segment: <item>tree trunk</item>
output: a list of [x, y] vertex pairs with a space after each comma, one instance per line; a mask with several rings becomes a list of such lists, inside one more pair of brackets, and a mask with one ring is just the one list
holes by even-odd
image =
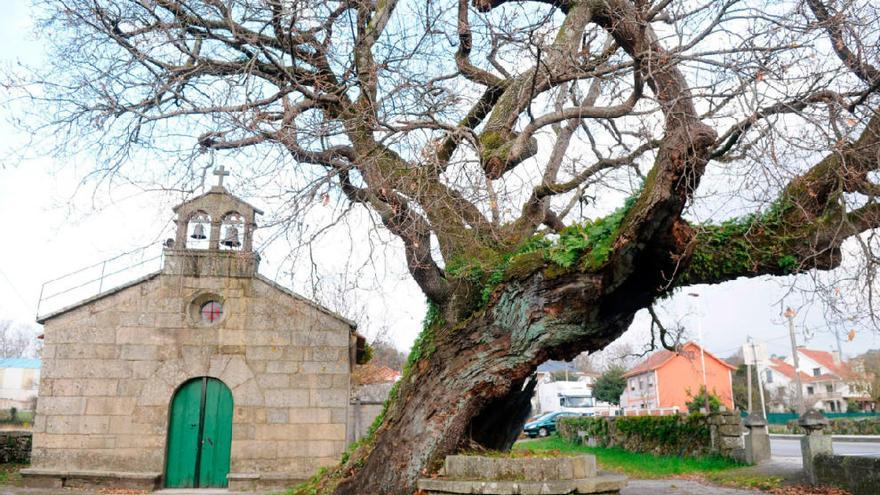
[[407, 495], [414, 493], [417, 479], [437, 471], [446, 455], [468, 448], [508, 449], [527, 418], [533, 386], [529, 379], [539, 364], [549, 359], [569, 359], [583, 351], [602, 348], [628, 328], [636, 311], [653, 297], [617, 297], [613, 294], [600, 294], [601, 280], [594, 275], [575, 272], [550, 277], [542, 269], [521, 281], [512, 281], [496, 290], [488, 306], [464, 321], [448, 322], [438, 321], [427, 327], [422, 339], [413, 350], [415, 358], [373, 439], [356, 451], [337, 475], [341, 480], [333, 493], [340, 495], [372, 494]]

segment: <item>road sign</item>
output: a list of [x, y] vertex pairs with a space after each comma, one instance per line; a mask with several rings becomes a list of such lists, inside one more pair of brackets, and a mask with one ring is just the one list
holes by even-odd
[[765, 345], [762, 343], [747, 343], [742, 346], [742, 350], [745, 364], [750, 365], [765, 365], [768, 359]]

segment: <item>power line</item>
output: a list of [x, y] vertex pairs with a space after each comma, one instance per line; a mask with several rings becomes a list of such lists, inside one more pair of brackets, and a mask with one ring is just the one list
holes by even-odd
[[1, 268], [0, 273], [9, 286], [12, 291], [19, 299], [26, 308], [29, 304], [16, 288], [9, 278]]

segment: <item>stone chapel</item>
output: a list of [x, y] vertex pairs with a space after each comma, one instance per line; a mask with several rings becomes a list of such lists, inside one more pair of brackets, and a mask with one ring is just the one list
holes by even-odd
[[219, 184], [204, 194], [175, 207], [176, 238], [165, 243], [163, 269], [37, 319], [44, 325], [43, 369], [34, 428], [31, 467], [21, 471], [27, 485], [49, 487], [101, 485], [147, 489], [228, 487], [236, 490], [267, 486], [289, 486], [312, 475], [316, 469], [337, 463], [347, 444], [351, 370], [364, 344], [353, 323], [258, 274], [259, 255], [252, 250], [256, 216], [262, 212], [228, 192], [222, 185], [222, 169]]

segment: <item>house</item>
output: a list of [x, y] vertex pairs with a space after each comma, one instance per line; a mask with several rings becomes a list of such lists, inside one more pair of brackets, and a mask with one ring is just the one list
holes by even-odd
[[43, 366], [34, 429], [31, 467], [21, 471], [27, 485], [59, 488], [93, 483], [149, 490], [161, 487], [250, 489], [256, 486], [289, 486], [312, 475], [319, 467], [337, 464], [346, 446], [350, 401], [350, 372], [364, 341], [350, 321], [258, 274], [259, 255], [252, 250], [255, 216], [262, 212], [231, 194], [222, 186], [222, 182], [202, 195], [176, 206], [176, 238], [165, 242], [163, 267], [158, 271], [39, 318], [44, 327]]
[[[844, 363], [838, 353], [798, 347], [799, 371], [805, 405], [808, 409], [813, 408], [827, 412], [847, 412], [848, 402], [859, 402], [871, 407], [870, 384], [864, 373], [860, 373], [848, 363]], [[769, 365], [762, 372], [761, 378], [770, 396], [769, 410], [776, 412], [796, 409], [797, 392], [793, 362], [791, 358], [782, 359], [774, 357], [770, 359]]]
[[40, 377], [40, 360], [23, 358], [0, 358], [0, 409], [9, 409], [13, 407], [19, 410], [33, 410], [36, 400]]
[[[686, 342], [677, 351], [663, 350], [657, 351], [623, 375], [627, 381], [625, 390], [620, 399], [620, 404], [625, 414], [639, 414], [643, 412], [651, 414], [664, 414], [680, 412], [687, 412], [687, 405], [700, 391], [705, 383], [709, 392], [719, 397], [723, 406], [733, 410], [732, 373], [736, 368], [703, 349], [695, 342]], [[705, 381], [703, 363], [705, 362]]]

